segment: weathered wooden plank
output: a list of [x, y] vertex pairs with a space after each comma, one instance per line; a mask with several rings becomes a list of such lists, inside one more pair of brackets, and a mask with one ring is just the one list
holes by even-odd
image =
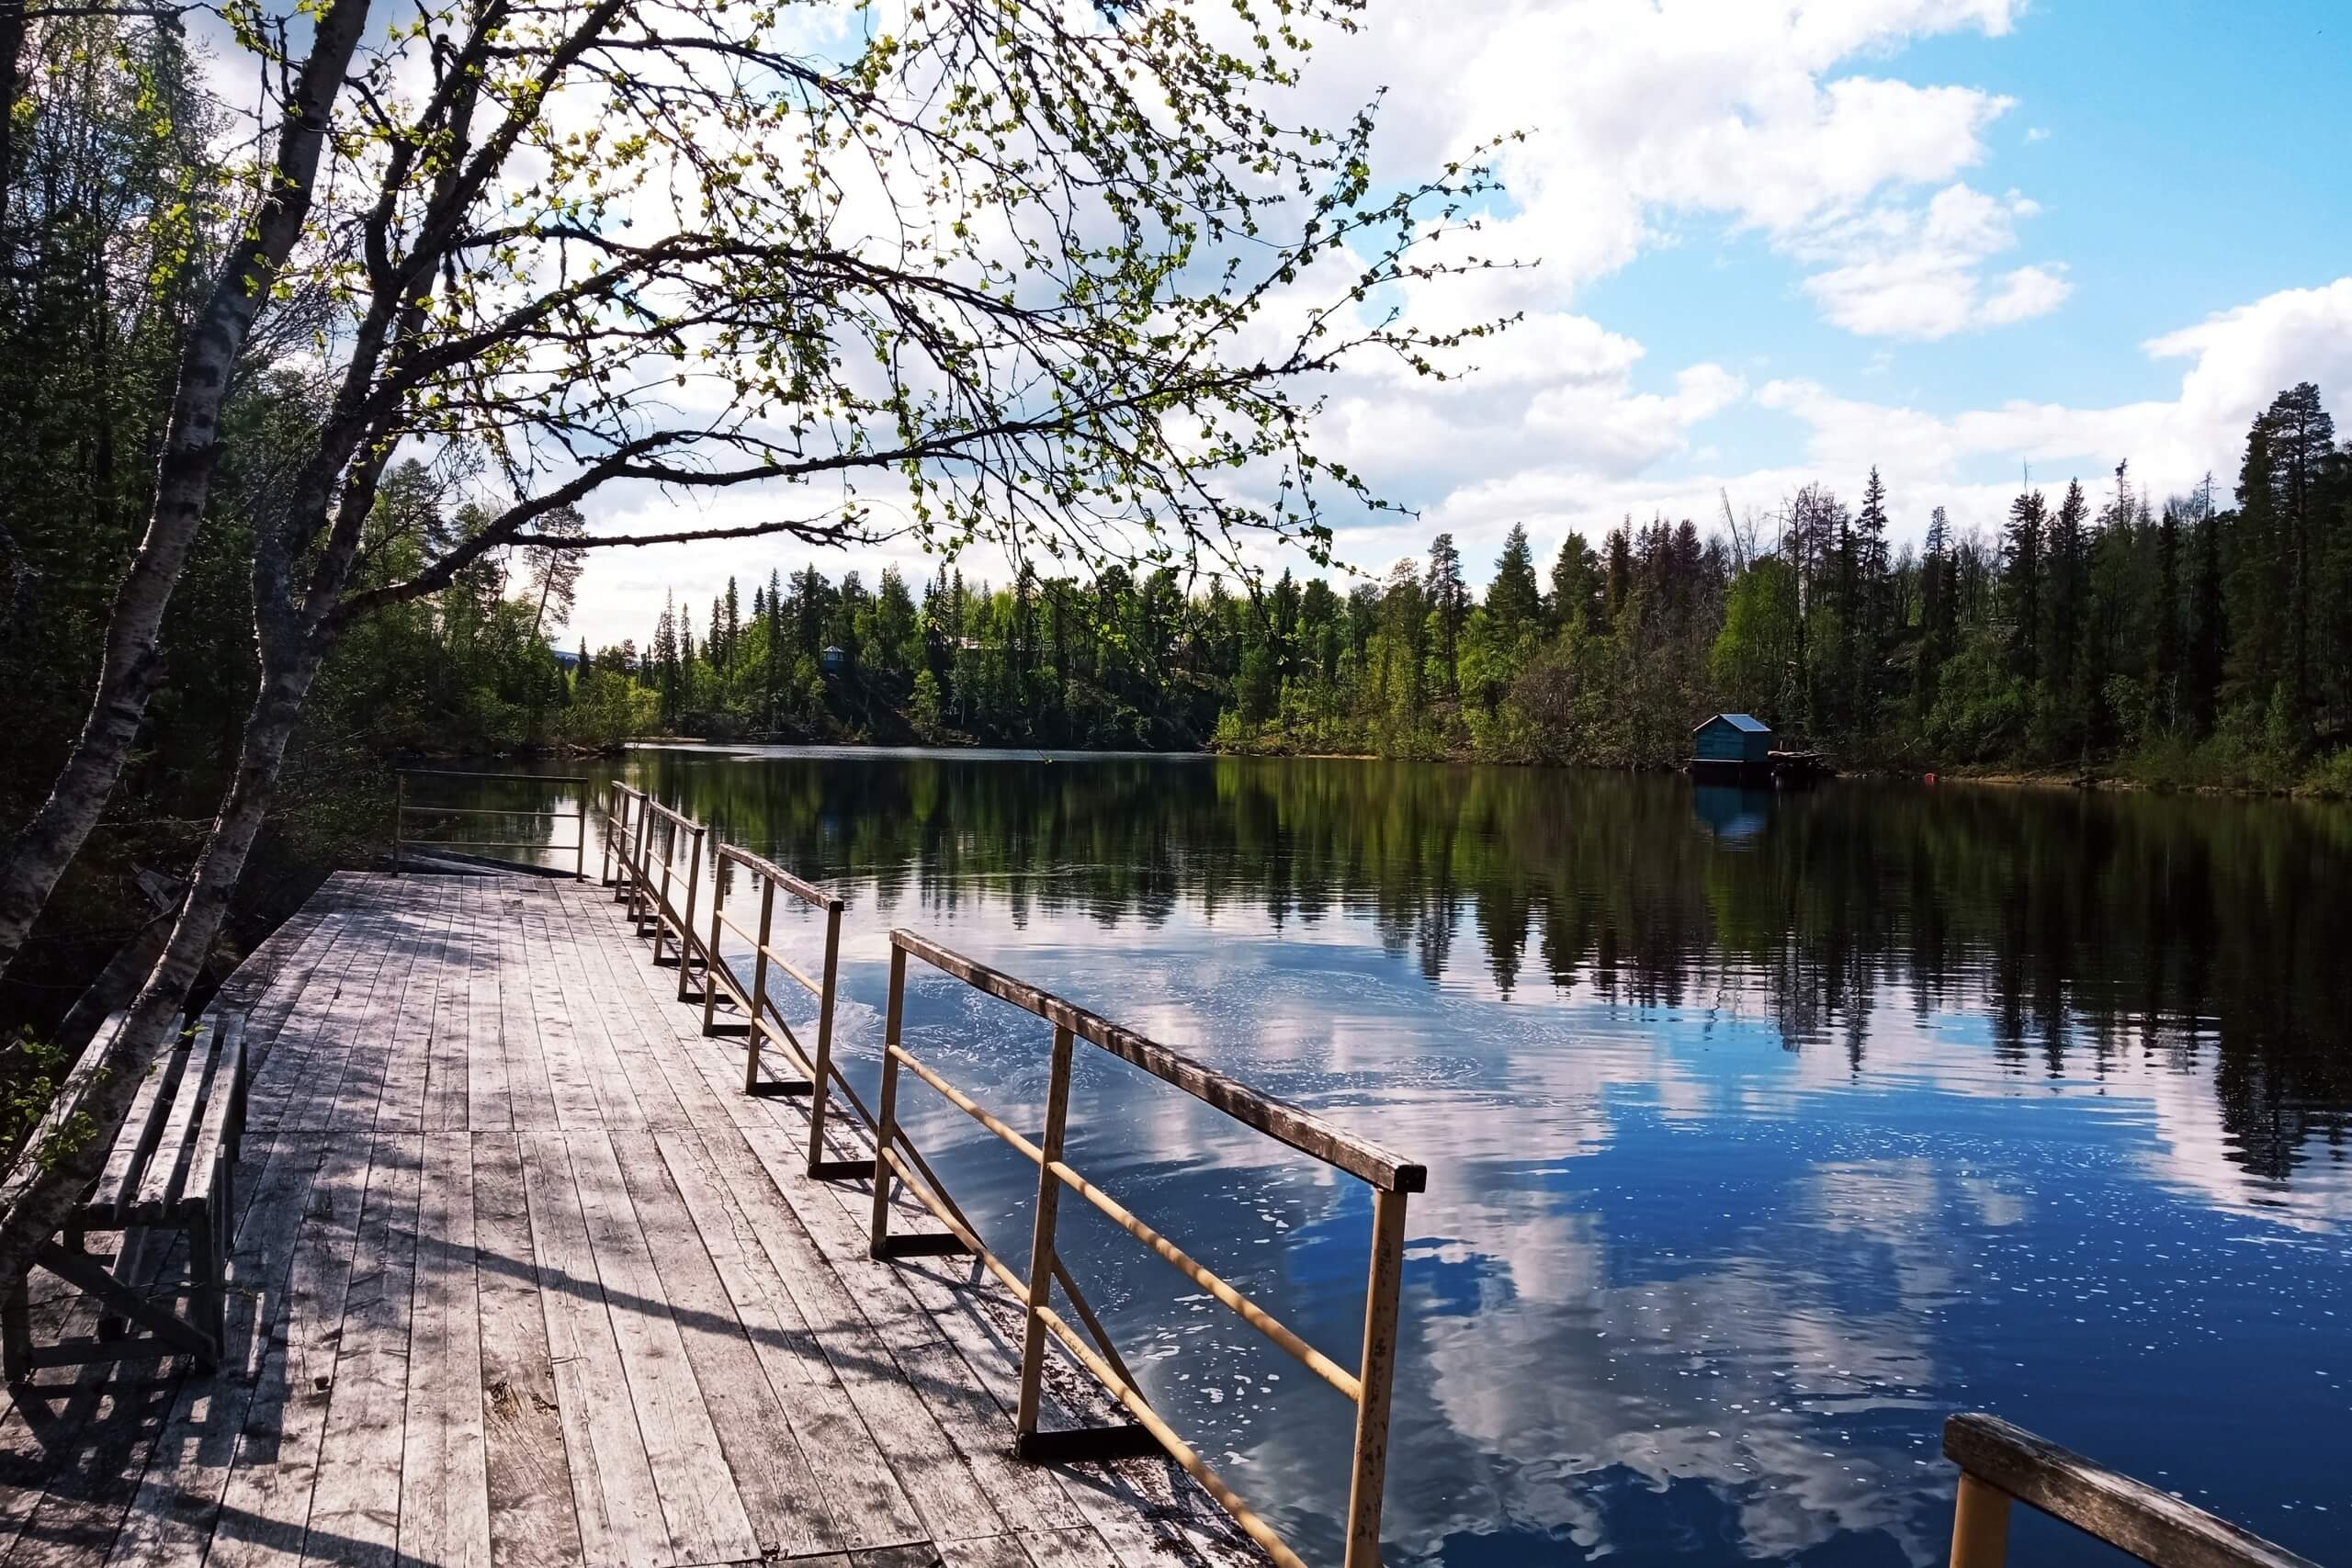
[[567, 893], [549, 897], [550, 908], [562, 911], [585, 985], [602, 1011], [616, 1060], [631, 1092], [633, 1111], [646, 1127], [686, 1126], [689, 1122], [652, 1054], [669, 1042], [669, 1027], [654, 1010], [658, 1007], [642, 985], [615, 966], [631, 958], [612, 937], [620, 934], [609, 914], [585, 899]]
[[300, 990], [265, 1056], [256, 1056], [247, 1113], [247, 1136], [267, 1137], [277, 1128], [320, 1048], [321, 1039], [336, 1010], [336, 1000], [345, 987], [356, 983], [364, 989], [381, 958], [381, 949], [371, 939], [379, 910], [356, 897], [335, 917], [336, 942], [301, 978]]
[[285, 1400], [285, 1357], [270, 1353], [282, 1314], [305, 1204], [326, 1152], [326, 1135], [288, 1134], [276, 1140], [257, 1178], [237, 1185], [243, 1206], [230, 1258], [222, 1365], [216, 1377], [186, 1379], [116, 1540], [109, 1562], [193, 1566], [204, 1562], [242, 1436], [257, 1411], [272, 1428], [277, 1420], [269, 1402]]
[[470, 887], [451, 892], [452, 922], [447, 934], [443, 973], [437, 991], [418, 1115], [420, 1131], [432, 1133], [463, 1130], [468, 1126], [473, 996], [478, 968], [474, 949], [474, 931], [477, 898]]
[[551, 1128], [558, 1125], [552, 1087], [541, 1039], [523, 931], [524, 898], [514, 887], [502, 883], [493, 893], [492, 922], [499, 982], [499, 1030], [510, 1114], [507, 1124], [518, 1130]]
[[416, 1134], [379, 1131], [376, 1135], [322, 1439], [322, 1450], [333, 1461], [322, 1464], [313, 1493], [304, 1554], [307, 1562], [344, 1564], [390, 1563], [397, 1547], [408, 1392], [422, 1151]]
[[350, 929], [348, 891], [331, 880], [280, 931], [302, 926], [299, 946], [281, 963], [262, 966], [254, 964], [263, 949], [246, 959], [216, 996], [215, 1007], [248, 1012], [248, 1054], [256, 1066], [276, 1049], [277, 1040], [308, 987], [310, 977], [322, 963], [329, 960]]
[[653, 1262], [608, 1135], [601, 1129], [566, 1134], [581, 1204], [625, 1375], [674, 1548], [685, 1562], [729, 1562], [758, 1554], [749, 1518], [729, 1472], [708, 1404], [667, 1301], [666, 1285]]
[[958, 1450], [998, 1516], [1015, 1530], [1045, 1531], [1080, 1528], [1084, 1521], [1050, 1469], [1016, 1461], [1012, 1454], [1011, 1415], [947, 1338], [938, 1321], [909, 1290], [904, 1266], [870, 1258], [865, 1232], [852, 1219], [829, 1184], [811, 1184], [801, 1179], [785, 1192], [828, 1266], [843, 1280], [889, 1352]]
[[477, 1393], [485, 1426], [486, 1471], [492, 1556], [497, 1568], [558, 1568], [582, 1561], [582, 1549], [537, 1273], [521, 1160], [514, 1134], [503, 1132], [472, 1135], [477, 1282], [482, 1381]]
[[[914, 1310], [900, 1291], [872, 1303], [858, 1301], [842, 1276], [827, 1262], [802, 1223], [759, 1226], [760, 1242], [915, 1507], [932, 1539], [940, 1541], [1005, 1533], [1008, 1527], [933, 1414], [897, 1365], [873, 1320], [876, 1314]], [[741, 1139], [730, 1140], [720, 1131], [705, 1144], [721, 1161], [721, 1178], [747, 1199], [763, 1184], [779, 1193], [795, 1181], [796, 1146], [784, 1131], [766, 1119], [767, 1100], [721, 1092], [706, 1080], [702, 1100], [734, 1121]], [[708, 1065], [723, 1080], [727, 1067], [714, 1059]], [[678, 1066], [699, 1071], [680, 1054]]]
[[90, 1210], [99, 1214], [122, 1213], [135, 1195], [138, 1182], [151, 1151], [157, 1145], [164, 1131], [163, 1122], [168, 1104], [164, 1092], [186, 1052], [171, 1043], [157, 1057], [141, 1082], [90, 1199]]
[[2154, 1487], [2101, 1465], [2003, 1420], [1985, 1415], [1963, 1412], [1946, 1421], [1943, 1451], [1969, 1474], [2158, 1568], [2316, 1568], [2308, 1560]]
[[558, 972], [545, 910], [539, 898], [527, 895], [519, 897], [518, 918], [531, 1010], [538, 1023], [538, 1039], [552, 1098], [554, 1124], [564, 1129], [597, 1127], [604, 1123], [603, 1107], [593, 1087], [581, 1039], [582, 1026], [567, 998]]
[[182, 1179], [222, 1053], [225, 1030], [217, 1014], [207, 1016], [199, 1024], [194, 1041], [188, 1045], [167, 1108], [162, 1111], [162, 1131], [133, 1190], [125, 1195], [122, 1212], [126, 1218], [145, 1222], [159, 1219], [176, 1205]]
[[760, 1226], [797, 1224], [778, 1196], [757, 1180], [739, 1197], [717, 1174], [704, 1139], [688, 1130], [665, 1130], [655, 1134], [662, 1155], [757, 1354], [813, 1472], [816, 1490], [842, 1545], [853, 1548], [903, 1543], [925, 1538], [920, 1517], [775, 1270], [760, 1239]]
[[[412, 899], [405, 889], [385, 889], [376, 894], [366, 940], [368, 976], [349, 976], [331, 1004], [328, 1016], [287, 1088], [281, 1124], [299, 1131], [320, 1131], [334, 1126], [351, 1127], [351, 1122], [339, 1119], [346, 1076], [356, 1070], [372, 1081], [372, 1068], [357, 1059], [380, 1046], [381, 1038], [414, 957], [409, 922]], [[367, 1091], [365, 1084], [353, 1087], [354, 1101]], [[373, 1100], [368, 1102], [368, 1127], [372, 1128]]]
[[594, 1563], [637, 1564], [688, 1562], [673, 1550], [603, 1292], [565, 1143], [557, 1132], [535, 1131], [520, 1134], [519, 1143], [538, 1285], [572, 1482], [582, 1560]]
[[[49, 1468], [36, 1506], [26, 1518], [7, 1552], [7, 1561], [35, 1568], [85, 1564], [106, 1555], [138, 1487], [142, 1466], [176, 1390], [176, 1376], [158, 1364], [85, 1367], [70, 1384], [28, 1398], [17, 1414], [29, 1422], [0, 1441], [0, 1469], [40, 1463], [56, 1450], [69, 1450], [74, 1463]], [[18, 1446], [25, 1435], [37, 1438], [30, 1447]]]
[[[1104, 1560], [1135, 1568], [1162, 1568], [1172, 1562], [1259, 1563], [1264, 1556], [1174, 1464], [1161, 1457], [1046, 1469], [1106, 1544]], [[764, 1189], [781, 1205], [786, 1191], [823, 1194], [859, 1221], [861, 1229], [847, 1240], [852, 1255], [863, 1257], [863, 1213], [870, 1201], [865, 1184], [803, 1183], [795, 1156], [777, 1152], [775, 1128], [794, 1149], [806, 1142], [806, 1110], [793, 1101], [747, 1100], [733, 1091], [734, 1064], [694, 1035], [687, 1010], [679, 1010], [682, 1049], [661, 1056], [698, 1125], [716, 1128], [734, 1120], [739, 1133], [766, 1146]], [[890, 1264], [999, 1399], [1009, 1427], [1017, 1361], [1007, 1333], [1017, 1334], [1017, 1323], [983, 1326], [991, 1317], [976, 1307], [994, 1287], [965, 1279], [946, 1282], [947, 1270], [967, 1271], [968, 1264], [928, 1259]], [[1102, 1424], [1125, 1418], [1123, 1412], [1080, 1373], [1070, 1372], [1054, 1381], [1086, 1402], [1084, 1409], [1059, 1412], [1064, 1419]], [[622, 944], [644, 992], [664, 1002], [668, 979]], [[929, 1224], [929, 1216], [910, 1198], [900, 1199], [900, 1213]], [[708, 1139], [714, 1153], [737, 1143], [720, 1134]], [[754, 1135], [746, 1129], [763, 1125], [770, 1131]]]
[[643, 1128], [646, 1122], [622, 1061], [611, 1014], [617, 1010], [608, 985], [594, 985], [582, 961], [583, 944], [573, 928], [566, 901], [550, 891], [534, 897], [551, 971], [563, 999], [588, 1089], [597, 1106], [597, 1123], [611, 1128]]
[[938, 1550], [941, 1568], [1033, 1568], [1032, 1560], [1017, 1536], [1005, 1534], [941, 1543]]
[[652, 1135], [623, 1132], [612, 1135], [612, 1146], [662, 1287], [760, 1553], [802, 1556], [845, 1544], [828, 1510], [819, 1504], [819, 1486], [783, 1405], [728, 1294], [692, 1214], [673, 1185]]
[[208, 1563], [222, 1568], [293, 1563], [301, 1560], [325, 1422], [332, 1400], [335, 1365], [374, 1141], [339, 1136], [323, 1138], [324, 1158], [310, 1187], [293, 1251], [284, 1309], [272, 1323], [254, 1397], [248, 1406], [220, 1510], [235, 1527], [216, 1532]]
[[381, 1063], [381, 1089], [374, 1125], [401, 1134], [421, 1132], [429, 1070], [428, 1065], [444, 987], [452, 983], [449, 943], [462, 908], [462, 900], [443, 889], [432, 888], [416, 962], [394, 1012]]
[[425, 1135], [417, 1216], [416, 1278], [399, 1498], [398, 1544], [401, 1559], [456, 1568], [491, 1568], [492, 1552], [482, 1391], [483, 1361], [477, 1281], [472, 1149], [470, 1136], [460, 1131]]
[[419, 885], [441, 880], [409, 878], [391, 931], [394, 951], [371, 996], [368, 1014], [353, 1035], [326, 1126], [354, 1131], [373, 1129], [382, 1110], [393, 1061], [405, 1054], [401, 1032], [420, 1028], [410, 1014], [411, 998], [431, 986], [431, 953], [450, 920], [449, 904], [435, 887]]

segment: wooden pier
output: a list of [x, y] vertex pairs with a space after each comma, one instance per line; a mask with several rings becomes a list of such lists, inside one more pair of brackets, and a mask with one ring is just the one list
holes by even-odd
[[[221, 1002], [247, 1011], [252, 1093], [239, 1164], [224, 1369], [209, 1378], [173, 1362], [46, 1373], [0, 1416], [0, 1557], [9, 1563], [77, 1562], [701, 1565], [802, 1561], [836, 1568], [1217, 1568], [1266, 1557], [1166, 1456], [1039, 1464], [1013, 1453], [1025, 1312], [966, 1257], [869, 1257], [870, 1183], [811, 1179], [806, 1101], [745, 1092], [742, 1042], [705, 1035], [705, 1018], [592, 879], [339, 874], [234, 976]], [[1057, 1426], [1102, 1425], [1115, 1414], [1094, 1384], [1056, 1362], [1044, 1393]], [[36, 1274], [36, 1334], [88, 1333], [93, 1308]], [[897, 1204], [894, 1230], [938, 1229], [910, 1197]]]

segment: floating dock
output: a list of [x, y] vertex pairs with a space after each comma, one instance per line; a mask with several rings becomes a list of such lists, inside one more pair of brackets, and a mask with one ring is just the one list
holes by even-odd
[[[836, 1568], [1218, 1568], [1267, 1559], [1165, 1456], [1049, 1464], [1016, 1460], [1012, 1440], [1023, 1314], [963, 1257], [869, 1258], [870, 1185], [807, 1178], [805, 1103], [741, 1093], [741, 1043], [714, 1038], [594, 881], [339, 874], [235, 974], [217, 1005], [248, 1010], [253, 1077], [239, 1170], [225, 1366], [209, 1378], [175, 1360], [45, 1373], [0, 1414], [0, 1554], [16, 1562], [719, 1565], [795, 1561]], [[35, 1336], [89, 1333], [96, 1309], [37, 1271]], [[1101, 1423], [1101, 1391], [1078, 1377], [1048, 1382], [1057, 1423]], [[929, 1213], [903, 1199], [894, 1229], [937, 1229]]]

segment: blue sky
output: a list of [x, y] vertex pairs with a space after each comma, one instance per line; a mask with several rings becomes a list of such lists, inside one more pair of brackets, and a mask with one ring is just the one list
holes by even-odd
[[[2074, 291], [2051, 315], [2002, 330], [1895, 345], [1842, 331], [1822, 320], [1800, 289], [1803, 268], [1774, 254], [1764, 237], [1713, 216], [1678, 224], [1676, 241], [1592, 286], [1580, 301], [1591, 314], [1642, 341], [1657, 366], [1713, 358], [1753, 376], [1800, 375], [1862, 395], [1952, 413], [2016, 398], [2076, 404], [2117, 404], [2176, 392], [2179, 367], [2151, 360], [2141, 344], [2247, 301], [2331, 279], [2352, 266], [2352, 6], [2314, 4], [2104, 4], [2040, 0], [1999, 39], [1971, 30], [1922, 39], [1856, 67], [1925, 81], [1965, 83], [2017, 100], [1986, 136], [1992, 154], [1975, 174], [1987, 187], [2021, 189], [2041, 210], [2021, 225], [2021, 253], [2064, 259]], [[1804, 437], [1799, 421], [1756, 409], [1714, 435], [1727, 460], [1769, 467]]]
[[[1326, 41], [1301, 93], [1302, 117], [1336, 120], [1387, 87], [1375, 159], [1383, 179], [1406, 181], [1498, 130], [1532, 132], [1504, 164], [1510, 197], [1477, 245], [1542, 265], [1408, 297], [1414, 318], [1436, 327], [1499, 311], [1525, 312], [1519, 330], [1478, 349], [1479, 375], [1443, 389], [1371, 367], [1331, 384], [1320, 442], [1414, 515], [1342, 529], [1341, 558], [1374, 572], [1448, 530], [1480, 581], [1514, 522], [1546, 558], [1571, 529], [1593, 538], [1625, 515], [1716, 520], [1723, 505], [1765, 520], [1803, 482], [1857, 492], [1870, 464], [1885, 470], [1899, 537], [1917, 538], [1936, 504], [1967, 528], [1997, 519], [2029, 462], [2036, 483], [2105, 485], [2120, 458], [2158, 494], [2187, 488], [2209, 466], [2229, 478], [2246, 422], [2285, 384], [2310, 378], [2352, 423], [2352, 5], [1999, 0], [1373, 0], [1359, 35]], [[801, 565], [807, 551], [762, 541], [640, 554], [589, 569], [579, 622], [593, 640], [645, 635], [666, 587], [705, 604], [732, 573], [751, 581]], [[776, 499], [745, 492], [711, 502], [711, 523], [767, 512]], [[642, 525], [662, 499], [610, 501], [596, 522]], [[821, 568], [876, 574], [884, 558], [832, 558]]]

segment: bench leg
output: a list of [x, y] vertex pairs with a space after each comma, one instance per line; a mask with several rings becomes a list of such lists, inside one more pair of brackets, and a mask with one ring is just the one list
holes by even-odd
[[[128, 1289], [138, 1290], [141, 1282], [141, 1276], [153, 1238], [153, 1232], [146, 1227], [136, 1227], [124, 1230], [112, 1272], [114, 1278]], [[119, 1313], [107, 1313], [100, 1317], [96, 1329], [96, 1337], [105, 1342], [124, 1338], [130, 1330], [127, 1319]]]
[[204, 1371], [217, 1371], [221, 1356], [224, 1320], [220, 1257], [210, 1216], [209, 1204], [206, 1213], [191, 1222], [188, 1228], [188, 1264], [192, 1288], [188, 1303], [189, 1322], [209, 1345], [209, 1352], [198, 1357]]
[[18, 1276], [0, 1297], [0, 1371], [10, 1385], [20, 1385], [30, 1379], [30, 1337], [27, 1276]]

